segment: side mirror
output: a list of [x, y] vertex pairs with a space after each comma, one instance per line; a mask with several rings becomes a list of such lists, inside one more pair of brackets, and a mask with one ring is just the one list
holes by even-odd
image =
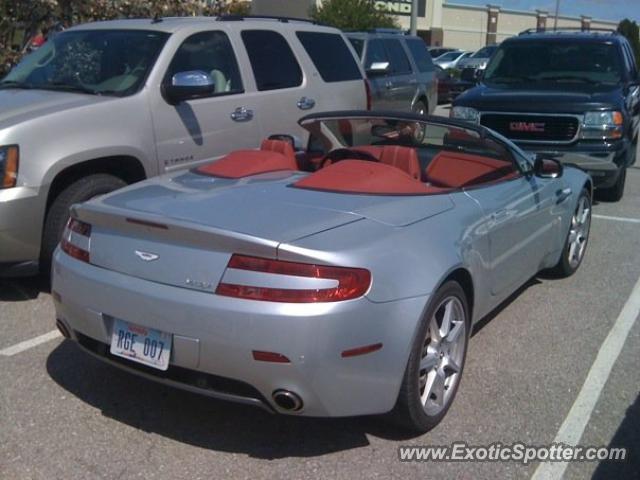
[[165, 96], [170, 103], [176, 104], [182, 101], [203, 97], [215, 93], [215, 83], [211, 75], [203, 71], [197, 70], [192, 71], [187, 71], [174, 74], [170, 84], [165, 84], [163, 88]]
[[371, 77], [372, 76], [379, 76], [388, 74], [390, 69], [390, 62], [373, 62], [366, 71], [367, 75]]
[[561, 163], [557, 160], [553, 158], [545, 157], [540, 155], [536, 155], [534, 163], [533, 171], [535, 175], [541, 178], [557, 178], [563, 175], [563, 167]]

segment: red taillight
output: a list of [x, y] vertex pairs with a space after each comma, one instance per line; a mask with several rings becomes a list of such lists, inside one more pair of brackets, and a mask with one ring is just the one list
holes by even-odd
[[257, 351], [253, 350], [252, 353], [254, 360], [259, 361], [275, 363], [290, 363], [289, 358], [284, 355], [275, 352]]
[[366, 95], [366, 110], [371, 110], [372, 108], [372, 102], [371, 87], [368, 80], [366, 79], [364, 80]]
[[90, 261], [89, 244], [91, 233], [91, 225], [69, 217], [61, 242], [61, 247], [63, 251], [72, 257], [84, 262], [89, 263]]
[[231, 283], [225, 281], [226, 273], [216, 290], [216, 294], [233, 297], [264, 301], [291, 303], [335, 302], [353, 299], [363, 296], [367, 291], [371, 283], [371, 275], [368, 270], [359, 268], [339, 267], [282, 261], [233, 254], [227, 267], [227, 272], [231, 269], [270, 274], [274, 275], [274, 282], [278, 275], [282, 275], [333, 281], [337, 283], [336, 287], [314, 289], [310, 288], [300, 289], [261, 286], [242, 283]]

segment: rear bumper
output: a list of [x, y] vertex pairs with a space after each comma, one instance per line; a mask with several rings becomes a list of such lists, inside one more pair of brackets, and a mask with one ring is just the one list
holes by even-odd
[[[17, 187], [8, 189], [0, 190], [0, 276], [4, 276], [29, 272], [33, 273], [33, 269], [39, 257], [42, 226], [42, 214], [46, 201], [39, 191], [25, 187]], [[31, 266], [25, 270], [25, 266]]]
[[[117, 366], [173, 386], [219, 398], [260, 406], [280, 412], [271, 397], [274, 390], [285, 389], [297, 393], [304, 400], [304, 408], [299, 414], [310, 416], [346, 416], [383, 413], [392, 409], [395, 403], [417, 324], [422, 315], [427, 296], [384, 303], [374, 303], [365, 298], [346, 302], [307, 305], [270, 303], [228, 298], [208, 293], [159, 284], [117, 273], [77, 261], [58, 250], [54, 256], [53, 287], [57, 318], [63, 321], [83, 348]], [[169, 373], [140, 368], [107, 355], [114, 318], [173, 333], [173, 345]], [[251, 350], [274, 352], [287, 356], [292, 363], [271, 363], [254, 361]], [[341, 351], [382, 342], [382, 349], [362, 356], [342, 358]], [[219, 381], [234, 388], [217, 388]], [[199, 384], [198, 373], [205, 381]]]

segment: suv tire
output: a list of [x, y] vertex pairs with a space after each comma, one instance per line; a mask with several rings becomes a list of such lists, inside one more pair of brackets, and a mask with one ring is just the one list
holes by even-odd
[[622, 166], [615, 184], [611, 187], [607, 188], [599, 189], [598, 194], [598, 198], [605, 201], [612, 202], [616, 202], [621, 200], [623, 196], [626, 180], [626, 174], [627, 168]]
[[69, 185], [55, 198], [46, 215], [43, 233], [40, 260], [40, 272], [48, 278], [50, 272], [53, 253], [59, 242], [68, 219], [70, 207], [74, 204], [86, 201], [97, 196], [111, 192], [127, 185], [122, 179], [108, 174], [95, 174], [80, 179]]

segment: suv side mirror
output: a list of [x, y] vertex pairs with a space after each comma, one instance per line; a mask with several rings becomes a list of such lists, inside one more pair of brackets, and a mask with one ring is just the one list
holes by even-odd
[[164, 93], [168, 101], [174, 105], [182, 101], [207, 96], [215, 92], [215, 83], [211, 75], [203, 71], [197, 70], [180, 72], [173, 75], [170, 84], [164, 85]]
[[375, 76], [379, 76], [388, 74], [390, 69], [390, 62], [373, 62], [366, 71], [367, 75], [372, 77]]
[[545, 157], [540, 155], [536, 155], [534, 163], [533, 171], [535, 175], [541, 178], [557, 178], [563, 175], [563, 167], [560, 161], [553, 158]]

